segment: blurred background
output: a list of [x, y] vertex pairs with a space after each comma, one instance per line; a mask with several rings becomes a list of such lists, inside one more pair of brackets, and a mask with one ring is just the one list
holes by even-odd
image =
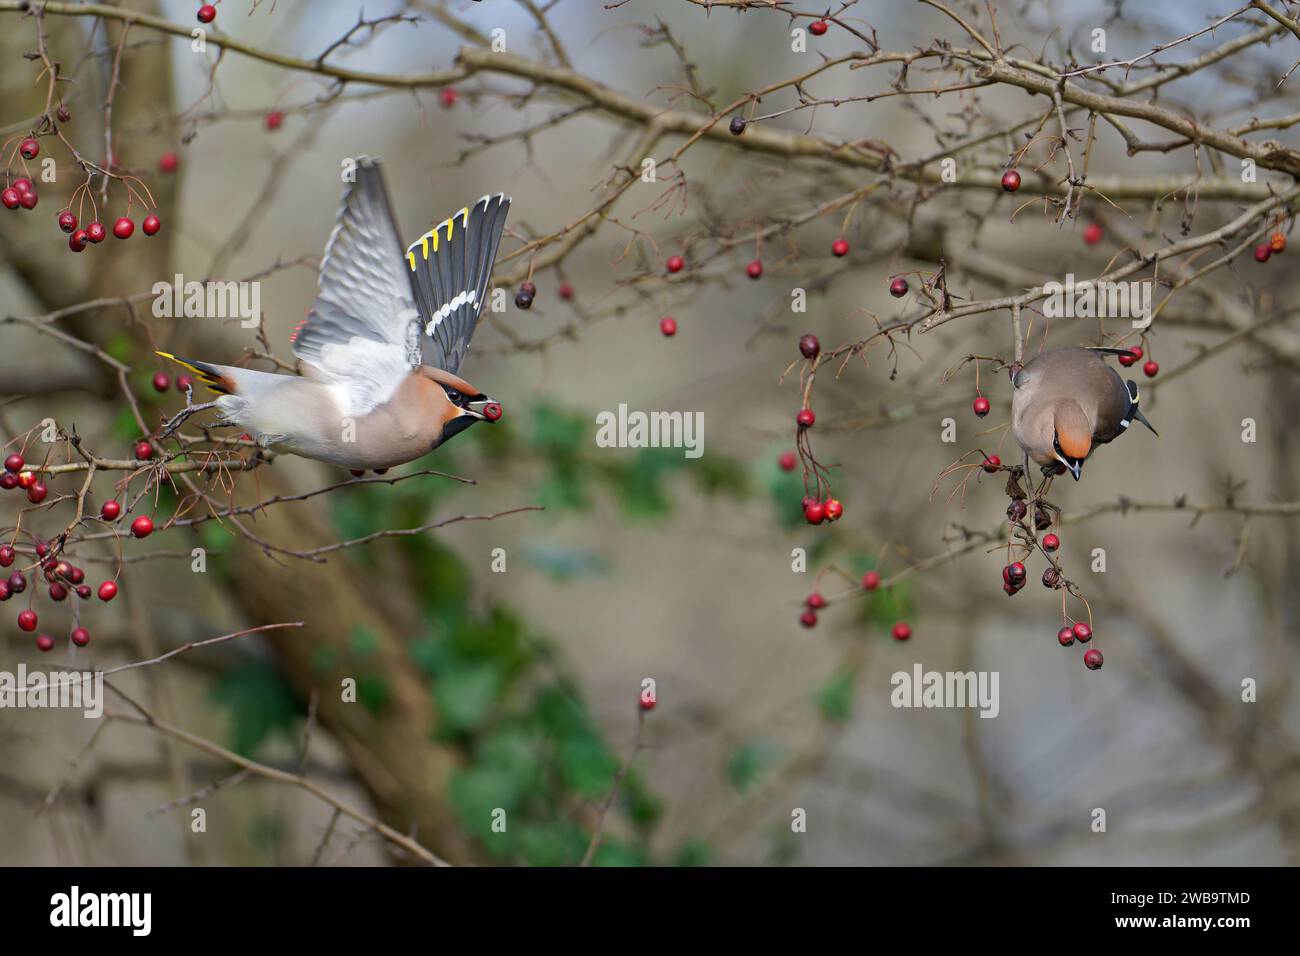
[[[813, 442], [846, 515], [818, 528], [802, 521], [800, 473], [780, 469], [801, 400], [796, 339], [811, 331], [826, 350], [867, 338], [882, 324], [925, 313], [924, 300], [889, 296], [890, 277], [906, 273], [914, 288], [945, 263], [947, 290], [961, 301], [1002, 297], [1223, 226], [1255, 201], [1178, 193], [1194, 175], [1239, 184], [1240, 161], [1206, 149], [1128, 150], [1117, 128], [1097, 122], [1088, 180], [1174, 185], [1109, 202], [1089, 192], [1075, 218], [1059, 224], [1041, 200], [965, 182], [994, 183], [1052, 100], [995, 86], [804, 108], [788, 86], [741, 110], [762, 128], [875, 146], [901, 164], [983, 137], [956, 155], [961, 185], [928, 184], [814, 156], [766, 156], [738, 138], [702, 141], [668, 164], [687, 136], [658, 139], [659, 182], [634, 184], [558, 262], [535, 263], [536, 304], [485, 314], [462, 374], [504, 403], [507, 415], [413, 464], [475, 479], [472, 486], [430, 476], [272, 505], [243, 522], [168, 529], [126, 550], [160, 555], [124, 566], [119, 600], [93, 607], [92, 644], [40, 655], [28, 634], [6, 625], [2, 667], [109, 667], [243, 628], [302, 619], [305, 627], [234, 640], [121, 675], [120, 687], [168, 724], [305, 779], [454, 863], [576, 865], [594, 844], [595, 864], [1284, 864], [1300, 855], [1295, 542], [1297, 357], [1290, 252], [1258, 264], [1248, 249], [1178, 290], [1141, 341], [1162, 372], [1143, 384], [1143, 408], [1162, 436], [1134, 433], [1103, 449], [1051, 498], [1071, 517], [1129, 500], [1166, 509], [1105, 511], [1062, 525], [1060, 559], [1085, 592], [1106, 666], [1094, 673], [1055, 641], [1061, 601], [1036, 582], [1011, 599], [1003, 593], [1004, 477], [939, 480], [945, 467], [978, 447], [1014, 464], [1006, 372], [979, 371], [993, 414], [975, 418], [971, 355], [1010, 357], [1012, 334], [1005, 309], [902, 336], [817, 375]], [[155, 280], [259, 277], [269, 350], [289, 361], [288, 333], [309, 308], [347, 157], [382, 156], [405, 240], [488, 191], [514, 198], [496, 279], [512, 299], [529, 261], [510, 252], [579, 220], [639, 165], [645, 124], [503, 68], [436, 86], [344, 85], [140, 26], [47, 16], [44, 29], [68, 82], [66, 136], [96, 162], [104, 153], [104, 100], [122, 49], [112, 115], [114, 153], [152, 189], [166, 223], [161, 235], [70, 254], [53, 218], [77, 177], [66, 149], [45, 137], [61, 173], [33, 214], [0, 213], [0, 315], [33, 317], [88, 300], [147, 292]], [[96, 723], [65, 712], [0, 710], [0, 863], [398, 865], [411, 857], [323, 801], [138, 724]], [[538, 22], [534, 4], [493, 0], [365, 8], [421, 18], [358, 31], [328, 62], [399, 77], [437, 73], [500, 28], [508, 56], [580, 75], [637, 103], [702, 115], [868, 45], [847, 26], [894, 52], [973, 43], [943, 11], [917, 4], [858, 2], [797, 53], [786, 14], [723, 3], [552, 3]], [[0, 422], [6, 442], [50, 416], [103, 457], [118, 457], [141, 435], [115, 375], [97, 357], [19, 322], [0, 325]], [[1268, 27], [1279, 33], [1135, 97], [1224, 129], [1293, 113], [1297, 38], [1257, 11], [1084, 87], [1138, 82]], [[1236, 7], [1196, 3], [1007, 3], [997, 9], [1002, 48], [1056, 65], [1127, 59], [1202, 28]], [[147, 302], [77, 311], [54, 324], [130, 366], [129, 387], [151, 423], [184, 403], [153, 391], [154, 348], [230, 364], [261, 344], [233, 321], [152, 318]], [[359, 22], [361, 4], [225, 1], [214, 25], [244, 45], [312, 60]], [[999, 672], [1000, 713], [891, 707], [891, 674], [923, 669]], [[619, 407], [703, 413], [705, 450], [597, 448], [595, 415]], [[5, 138], [45, 109], [33, 18], [0, 10]], [[240, 504], [322, 488], [347, 476], [314, 462], [283, 457], [222, 491]], [[888, 92], [901, 73], [894, 62], [852, 70], [846, 61], [802, 84], [810, 102]], [[286, 555], [390, 529], [532, 505], [546, 508], [330, 552], [323, 563]], [[1098, 322], [1027, 316], [1030, 347], [1098, 344]], [[1018, 167], [1064, 176], [1054, 115]], [[909, 66], [909, 87], [947, 86], [967, 75], [960, 61]], [[112, 576], [115, 547], [94, 541], [76, 551], [97, 578]], [[836, 599], [810, 630], [797, 619], [812, 590]], [[1232, 243], [1159, 272], [1175, 280], [1217, 259]], [[161, 526], [180, 500], [165, 490], [141, 503]], [[194, 4], [139, 5], [189, 28]], [[67, 503], [25, 519], [56, 531], [73, 516]], [[855, 584], [872, 567], [896, 583], [867, 596]], [[1079, 163], [1089, 118], [1073, 111], [1070, 147]], [[879, 189], [821, 216], [818, 207], [877, 181]], [[1296, 145], [1289, 123], [1243, 136]], [[984, 4], [950, 6], [991, 35]], [[1169, 141], [1169, 131], [1127, 119], [1142, 142]], [[14, 529], [15, 492], [0, 494], [0, 525]], [[689, 268], [669, 281], [662, 261], [680, 251]], [[644, 678], [656, 681], [656, 708], [637, 706]], [[357, 703], [337, 700], [343, 677], [357, 680]], [[189, 570], [192, 547], [208, 549], [206, 573]], [[55, 478], [50, 489], [75, 494], [81, 475]], [[1257, 182], [1287, 189], [1289, 177], [1260, 169]], [[1199, 516], [1169, 508], [1177, 499], [1217, 510]], [[118, 476], [101, 476], [90, 498], [103, 499]], [[206, 833], [191, 832], [193, 808], [206, 810]]]

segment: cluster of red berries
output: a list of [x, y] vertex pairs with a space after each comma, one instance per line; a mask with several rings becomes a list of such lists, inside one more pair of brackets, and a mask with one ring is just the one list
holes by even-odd
[[[1071, 647], [1076, 641], [1086, 644], [1093, 636], [1092, 628], [1085, 622], [1079, 621], [1072, 626], [1066, 625], [1059, 630], [1057, 635], [1058, 641], [1062, 647]], [[1087, 649], [1083, 657], [1085, 666], [1091, 670], [1096, 670], [1101, 668], [1103, 664], [1103, 655], [1096, 647]]]
[[[800, 623], [806, 628], [815, 627], [818, 621], [817, 612], [823, 609], [828, 603], [820, 592], [814, 590], [805, 599], [804, 608], [799, 617]], [[912, 635], [912, 630], [909, 624], [903, 621], [898, 621], [892, 626], [892, 636], [895, 640], [901, 642], [909, 640]], [[862, 579], [863, 590], [870, 591], [876, 590], [881, 582], [881, 576], [877, 571], [872, 570], [865, 573]]]
[[10, 210], [21, 208], [28, 210], [34, 209], [37, 204], [39, 198], [35, 188], [31, 181], [23, 176], [14, 180], [12, 184], [0, 191], [0, 203]]
[[[157, 372], [152, 379], [152, 386], [158, 393], [164, 393], [171, 387], [171, 378], [166, 372]], [[183, 394], [193, 387], [193, 379], [188, 374], [182, 374], [176, 377], [175, 383], [177, 390]]]
[[25, 460], [21, 454], [13, 453], [5, 458], [3, 472], [0, 476], [0, 489], [6, 490], [21, 489], [25, 491], [28, 499], [32, 504], [39, 504], [47, 497], [48, 491], [47, 485], [32, 472], [24, 470]]
[[1284, 252], [1286, 245], [1286, 235], [1279, 231], [1275, 231], [1267, 242], [1263, 242], [1256, 246], [1254, 252], [1254, 257], [1257, 262], [1263, 263], [1268, 261], [1272, 255]]
[[[1140, 346], [1133, 346], [1128, 349], [1128, 353], [1119, 355], [1118, 362], [1128, 368], [1144, 357], [1144, 349]], [[1143, 373], [1151, 379], [1159, 373], [1159, 365], [1154, 359], [1148, 359], [1142, 366]]]
[[826, 521], [837, 521], [843, 514], [843, 505], [838, 499], [830, 498], [822, 500], [812, 496], [805, 496], [802, 502], [803, 514], [808, 523], [816, 525], [821, 524]]

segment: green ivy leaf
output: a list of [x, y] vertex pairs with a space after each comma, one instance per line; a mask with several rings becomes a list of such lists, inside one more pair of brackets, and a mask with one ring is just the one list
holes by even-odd
[[275, 730], [290, 736], [299, 710], [297, 698], [279, 671], [269, 664], [261, 661], [248, 661], [220, 678], [213, 690], [214, 701], [228, 710], [231, 721], [232, 749], [243, 755], [253, 755]]

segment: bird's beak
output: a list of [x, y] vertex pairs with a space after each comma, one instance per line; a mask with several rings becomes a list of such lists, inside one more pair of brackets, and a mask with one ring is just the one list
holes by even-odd
[[481, 420], [493, 423], [501, 419], [503, 412], [502, 405], [493, 399], [487, 397], [467, 403], [465, 409], [468, 413]]
[[1081, 476], [1081, 470], [1082, 460], [1076, 460], [1072, 461], [1058, 454], [1057, 458], [1065, 468], [1073, 477], [1076, 482], [1080, 480]]

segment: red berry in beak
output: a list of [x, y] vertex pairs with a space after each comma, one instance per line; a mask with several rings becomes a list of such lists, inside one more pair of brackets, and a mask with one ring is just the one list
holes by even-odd
[[500, 403], [490, 403], [484, 406], [483, 414], [485, 419], [490, 422], [496, 422], [502, 417], [503, 411]]

